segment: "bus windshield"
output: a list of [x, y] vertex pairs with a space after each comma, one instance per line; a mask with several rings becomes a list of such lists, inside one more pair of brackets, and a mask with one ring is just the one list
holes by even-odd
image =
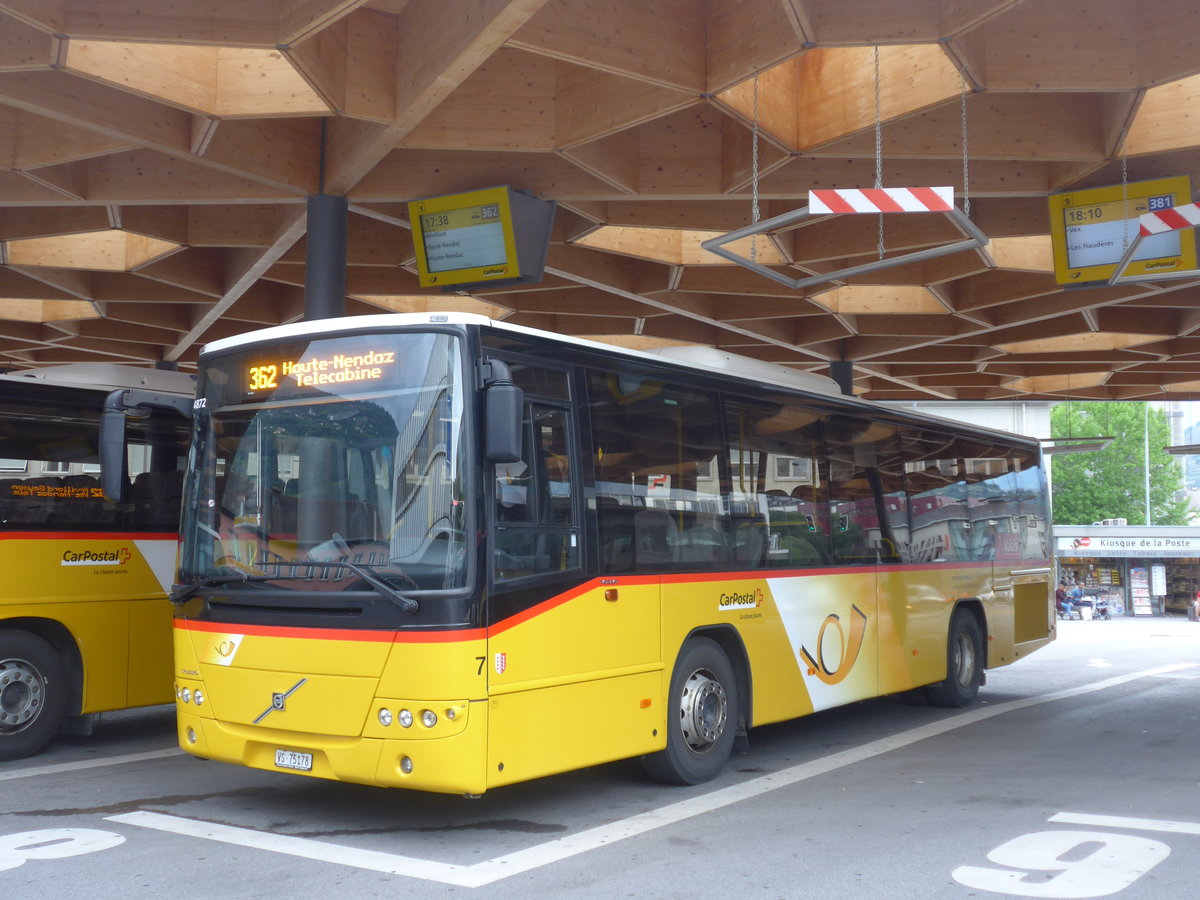
[[353, 335], [258, 347], [216, 358], [201, 370], [185, 505], [188, 510], [180, 554], [180, 583], [196, 587], [244, 582], [246, 587], [297, 592], [375, 590], [386, 594], [463, 589], [467, 584], [469, 555], [466, 545], [463, 387], [460, 341], [449, 334]]

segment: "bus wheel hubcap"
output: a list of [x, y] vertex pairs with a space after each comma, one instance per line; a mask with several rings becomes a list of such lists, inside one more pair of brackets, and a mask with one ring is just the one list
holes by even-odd
[[0, 661], [0, 732], [20, 728], [36, 717], [43, 704], [44, 696], [44, 686], [38, 673], [22, 660], [8, 659]]
[[965, 633], [959, 635], [957, 639], [955, 658], [958, 682], [965, 687], [969, 687], [973, 679], [975, 664], [975, 648], [969, 636]]
[[725, 728], [727, 713], [727, 700], [723, 686], [703, 671], [696, 671], [686, 681], [682, 694], [680, 711], [682, 732], [689, 746], [696, 751], [705, 750], [717, 741]]

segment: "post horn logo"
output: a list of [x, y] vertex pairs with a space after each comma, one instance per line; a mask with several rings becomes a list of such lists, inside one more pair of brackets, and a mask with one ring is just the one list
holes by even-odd
[[[843, 681], [852, 669], [860, 652], [865, 635], [867, 616], [856, 606], [852, 605], [849, 641], [847, 641], [839, 616], [831, 613], [823, 622], [818, 633], [816, 658], [804, 646], [800, 646], [800, 653], [808, 665], [810, 674], [815, 675], [823, 684], [836, 685]], [[831, 626], [835, 627], [841, 638], [841, 657], [832, 668], [824, 657], [824, 638], [826, 629]]]

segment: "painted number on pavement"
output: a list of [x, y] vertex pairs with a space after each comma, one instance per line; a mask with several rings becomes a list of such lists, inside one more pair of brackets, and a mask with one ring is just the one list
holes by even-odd
[[1004, 843], [987, 854], [989, 861], [1008, 869], [971, 866], [961, 866], [951, 873], [955, 880], [968, 887], [1019, 896], [1067, 900], [1108, 896], [1126, 888], [1168, 856], [1171, 848], [1158, 841], [1134, 835], [1071, 830], [1028, 833]]
[[94, 829], [78, 828], [64, 828], [29, 831], [0, 836], [0, 871], [17, 868], [28, 860], [42, 860], [59, 859], [96, 852], [118, 846], [126, 839], [119, 834]]

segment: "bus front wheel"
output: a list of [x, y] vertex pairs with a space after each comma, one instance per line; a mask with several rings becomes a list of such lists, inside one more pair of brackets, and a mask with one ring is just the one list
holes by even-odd
[[53, 647], [39, 636], [25, 632], [0, 632], [0, 761], [19, 759], [36, 753], [46, 745], [58, 729], [65, 711], [66, 683], [64, 667]]
[[711, 639], [699, 637], [688, 641], [681, 652], [672, 675], [667, 712], [667, 746], [663, 751], [643, 757], [643, 765], [652, 778], [670, 784], [691, 785], [711, 780], [720, 772], [731, 753], [739, 718], [738, 695], [732, 666], [723, 650]]
[[969, 610], [960, 608], [952, 615], [948, 637], [947, 660], [947, 675], [945, 681], [925, 688], [926, 697], [931, 704], [943, 707], [960, 708], [971, 703], [977, 695], [982, 678], [982, 636], [979, 622]]

